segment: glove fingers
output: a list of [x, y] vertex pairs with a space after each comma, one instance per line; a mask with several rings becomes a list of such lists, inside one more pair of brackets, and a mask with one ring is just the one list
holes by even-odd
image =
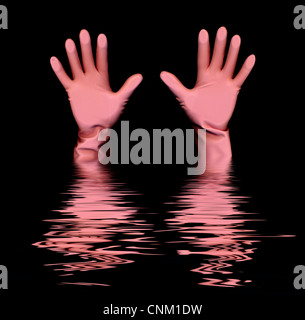
[[81, 48], [82, 58], [83, 67], [85, 72], [89, 72], [95, 69], [94, 61], [92, 51], [90, 35], [89, 35], [88, 31], [83, 29], [82, 31], [81, 29], [80, 36], [79, 34]]
[[177, 77], [172, 74], [168, 72], [162, 71], [164, 72], [161, 72], [160, 76], [162, 80], [169, 88], [174, 94], [176, 97], [182, 100], [183, 100], [188, 89], [184, 87], [184, 86], [177, 78]]
[[227, 31], [225, 27], [222, 27], [218, 29], [216, 36], [211, 63], [210, 65], [211, 69], [220, 69], [222, 68], [225, 51], [227, 34]]
[[61, 63], [60, 62], [56, 57], [52, 57], [50, 60], [51, 66], [54, 72], [59, 80], [66, 90], [69, 88], [72, 82], [72, 81], [63, 68]]
[[231, 39], [231, 41], [227, 57], [225, 65], [223, 69], [223, 72], [230, 77], [233, 77], [234, 72], [237, 60], [241, 42], [240, 36], [236, 35]]
[[107, 76], [108, 79], [108, 66], [107, 47], [107, 39], [105, 35], [104, 34], [100, 34], [98, 37], [97, 41], [96, 58], [96, 62], [97, 70], [102, 74]]
[[250, 55], [245, 61], [241, 69], [233, 81], [237, 87], [241, 87], [244, 82], [250, 73], [253, 67], [254, 67], [255, 61], [256, 60], [254, 55]]
[[207, 31], [203, 29], [203, 30], [200, 31], [198, 38], [198, 50], [197, 65], [198, 71], [197, 70], [198, 77], [196, 78], [200, 79], [200, 78], [209, 65], [210, 59], [210, 51], [209, 36]]
[[68, 39], [65, 44], [67, 54], [73, 77], [74, 79], [82, 75], [83, 73], [83, 71], [80, 62], [75, 44], [73, 40], [69, 39]]

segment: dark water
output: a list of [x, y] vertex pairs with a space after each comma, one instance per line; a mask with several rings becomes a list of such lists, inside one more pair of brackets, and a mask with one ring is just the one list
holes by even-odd
[[[88, 167], [76, 167], [72, 178], [65, 192], [67, 199], [61, 203], [60, 208], [53, 208], [49, 219], [44, 220], [49, 230], [42, 235], [43, 240], [32, 243], [37, 249], [37, 255], [42, 250], [56, 252], [45, 260], [44, 266], [54, 271], [57, 285], [96, 286], [111, 286], [116, 280], [109, 276], [108, 269], [115, 269], [119, 272], [123, 272], [126, 265], [131, 264], [135, 265], [148, 256], [151, 262], [156, 256], [160, 262], [160, 257], [173, 256], [179, 264], [186, 265], [189, 273], [195, 273], [194, 282], [198, 285], [224, 287], [247, 287], [256, 286], [255, 279], [258, 275], [247, 273], [247, 267], [255, 257], [256, 250], [262, 250], [262, 243], [272, 242], [276, 246], [291, 246], [295, 234], [265, 233], [261, 231], [267, 219], [259, 212], [248, 212], [242, 209], [242, 205], [248, 203], [248, 197], [239, 193], [232, 174], [208, 175], [192, 178], [186, 176], [178, 194], [170, 196], [157, 211], [147, 207], [139, 206], [141, 195], [113, 177], [110, 170], [95, 164]], [[147, 270], [142, 269], [144, 275]]]
[[[207, 319], [219, 318], [221, 314], [244, 316], [249, 310], [257, 315], [269, 313], [298, 310], [301, 293], [293, 288], [293, 267], [300, 263], [300, 241], [297, 235], [297, 212], [287, 212], [279, 194], [265, 193], [270, 186], [267, 179], [260, 189], [251, 183], [257, 178], [238, 177], [234, 169], [225, 174], [205, 174], [200, 177], [190, 177], [179, 167], [132, 167], [128, 168], [104, 167], [97, 164], [82, 166], [77, 164], [54, 175], [40, 185], [42, 190], [31, 195], [35, 200], [32, 215], [25, 216], [21, 210], [18, 216], [18, 224], [14, 223], [14, 253], [9, 264], [11, 296], [23, 308], [14, 310], [37, 316], [36, 306], [42, 307], [49, 314], [60, 319], [85, 318], [100, 319], [102, 307], [108, 304], [146, 306], [153, 303], [171, 304], [204, 304], [204, 314]], [[248, 192], [258, 189], [262, 192]]]

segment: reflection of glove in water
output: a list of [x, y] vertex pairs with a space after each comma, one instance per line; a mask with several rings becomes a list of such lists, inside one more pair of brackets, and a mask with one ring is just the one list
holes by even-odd
[[216, 162], [231, 157], [231, 151], [227, 127], [235, 107], [237, 96], [241, 86], [253, 68], [256, 56], [252, 55], [247, 58], [238, 74], [233, 78], [235, 68], [241, 41], [239, 36], [235, 35], [232, 39], [225, 64], [223, 66], [226, 44], [227, 32], [225, 28], [221, 27], [217, 33], [212, 58], [210, 62], [210, 53], [209, 36], [206, 30], [202, 30], [199, 34], [198, 43], [198, 64], [197, 81], [194, 89], [187, 89], [173, 74], [166, 72], [161, 72], [161, 78], [170, 89], [174, 93], [192, 122], [198, 126], [207, 130], [207, 166], [218, 166]]
[[[84, 142], [87, 137], [94, 138], [97, 144], [97, 137], [98, 133], [101, 128], [109, 128], [117, 121], [123, 109], [124, 105], [132, 93], [142, 80], [141, 74], [136, 74], [127, 79], [125, 83], [120, 90], [114, 93], [110, 87], [108, 73], [107, 50], [107, 40], [104, 34], [100, 34], [97, 40], [96, 61], [95, 65], [92, 52], [90, 36], [86, 30], [80, 31], [80, 41], [82, 57], [82, 66], [80, 62], [75, 44], [70, 38], [66, 42], [66, 50], [72, 72], [73, 80], [67, 75], [57, 57], [51, 57], [51, 65], [58, 78], [66, 90], [68, 94], [73, 114], [79, 128], [80, 142]], [[88, 144], [87, 149], [94, 147]]]

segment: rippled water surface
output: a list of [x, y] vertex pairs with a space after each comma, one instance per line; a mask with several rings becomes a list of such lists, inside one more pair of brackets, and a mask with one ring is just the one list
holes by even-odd
[[[209, 175], [193, 178], [187, 177], [177, 193], [168, 197], [158, 208], [158, 212], [152, 209], [155, 206], [140, 206], [142, 195], [114, 177], [111, 171], [96, 164], [90, 166], [77, 166], [73, 177], [65, 193], [66, 199], [59, 208], [54, 208], [50, 219], [45, 220], [49, 231], [43, 234], [41, 240], [32, 244], [40, 250], [54, 251], [56, 255], [52, 259], [45, 262], [45, 268], [52, 268], [58, 279], [57, 284], [63, 285], [102, 286], [111, 286], [114, 280], [105, 273], [107, 269], [119, 269], [128, 264], [137, 264], [138, 260], [149, 256], [152, 262], [159, 257], [173, 257], [173, 261], [178, 261], [179, 266], [184, 263], [189, 273], [197, 273], [196, 284], [202, 286], [233, 287], [252, 286], [253, 272], [246, 272], [246, 263], [255, 259], [255, 252], [259, 249], [263, 239], [289, 238], [285, 240], [287, 244], [294, 234], [265, 234], [261, 232], [266, 220], [260, 212], [246, 212], [243, 208], [250, 198], [240, 194], [235, 184], [233, 174]], [[85, 276], [98, 270], [100, 271], [98, 278]]]

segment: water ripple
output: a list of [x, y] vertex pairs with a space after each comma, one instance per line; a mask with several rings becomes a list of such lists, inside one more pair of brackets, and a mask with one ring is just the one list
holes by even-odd
[[293, 235], [265, 235], [257, 233], [256, 226], [264, 221], [259, 213], [245, 212], [240, 209], [241, 205], [248, 202], [248, 198], [238, 194], [238, 191], [231, 182], [232, 176], [227, 174], [217, 175], [212, 174], [196, 178], [185, 186], [181, 194], [175, 197], [173, 202], [168, 204], [175, 204], [175, 210], [169, 211], [174, 214], [173, 218], [167, 220], [169, 226], [176, 230], [180, 230], [181, 238], [185, 240], [184, 245], [187, 249], [178, 250], [178, 255], [193, 255], [202, 257], [202, 262], [199, 266], [191, 270], [202, 275], [202, 281], [198, 284], [209, 286], [234, 287], [245, 285], [251, 283], [252, 279], [240, 279], [232, 278], [232, 274], [236, 272], [236, 263], [248, 261], [253, 259], [253, 254], [262, 238], [269, 237], [293, 237]]
[[[260, 234], [256, 227], [265, 222], [260, 213], [246, 212], [240, 208], [248, 201], [247, 197], [240, 194], [232, 182], [232, 177], [228, 174], [218, 175], [206, 174], [202, 177], [188, 178], [180, 192], [162, 205], [157, 227], [153, 218], [148, 219], [149, 213], [157, 214], [147, 208], [140, 214], [141, 208], [136, 203], [137, 192], [130, 190], [127, 185], [113, 178], [108, 169], [100, 167], [98, 163], [84, 166], [78, 165], [75, 177], [66, 191], [67, 199], [60, 207], [52, 211], [53, 218], [45, 220], [49, 225], [49, 231], [43, 235], [43, 240], [32, 244], [36, 247], [56, 252], [58, 261], [44, 264], [54, 269], [61, 279], [68, 278], [72, 281], [63, 281], [58, 284], [109, 286], [109, 283], [101, 283], [73, 280], [73, 276], [80, 271], [91, 271], [109, 269], [136, 262], [138, 256], [167, 255], [164, 246], [173, 246], [177, 256], [187, 259], [195, 258], [197, 265], [189, 270], [200, 276], [199, 285], [210, 286], [235, 287], [248, 285], [253, 281], [249, 277], [241, 276], [242, 272], [238, 267], [239, 264], [252, 260], [258, 245], [264, 237], [282, 237], [286, 235], [274, 235]], [[160, 234], [165, 235], [166, 242], [160, 243]], [[160, 216], [163, 222], [160, 229]]]

